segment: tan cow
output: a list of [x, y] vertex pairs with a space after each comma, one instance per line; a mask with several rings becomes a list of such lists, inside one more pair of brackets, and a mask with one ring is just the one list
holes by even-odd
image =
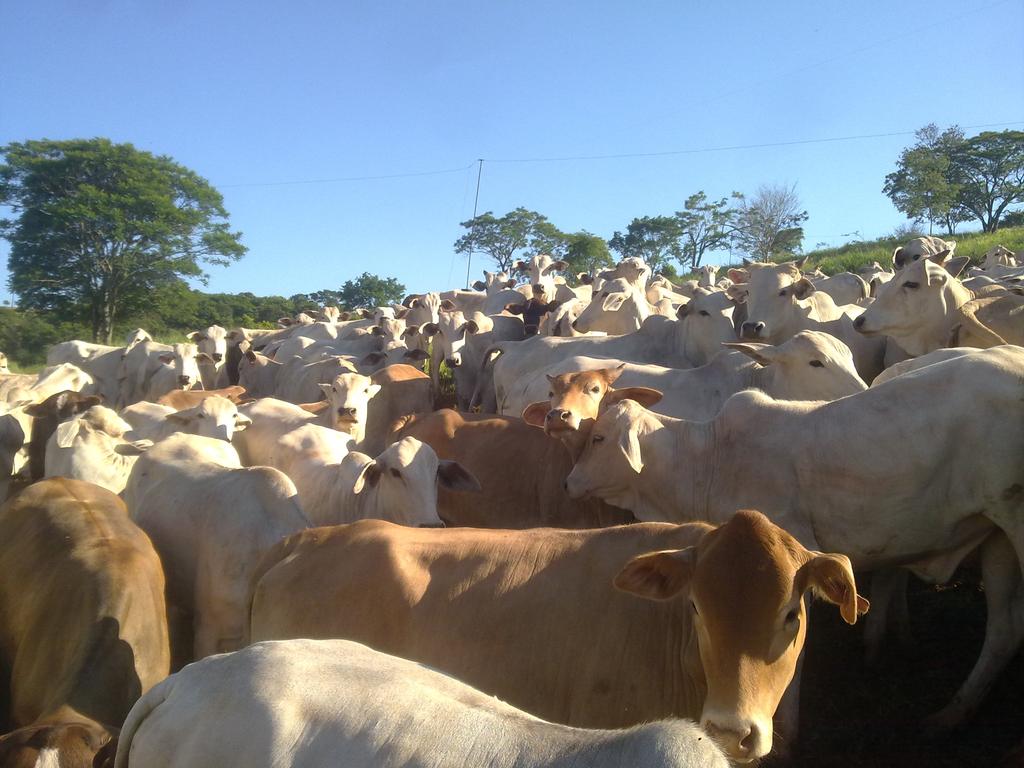
[[443, 409], [412, 421], [400, 434], [414, 437], [432, 447], [440, 459], [459, 462], [479, 483], [482, 494], [467, 494], [439, 488], [437, 506], [439, 516], [447, 525], [516, 529], [546, 526], [564, 528], [590, 528], [632, 522], [632, 515], [596, 500], [573, 501], [565, 494], [564, 481], [572, 467], [572, 458], [561, 443], [516, 418], [468, 414]]
[[1024, 296], [1002, 291], [981, 295], [965, 287], [955, 276], [962, 264], [952, 267], [953, 273], [949, 272], [949, 252], [945, 251], [914, 262], [900, 271], [896, 278], [881, 287], [874, 302], [853, 322], [856, 330], [868, 336], [887, 335], [900, 345], [909, 355], [918, 356], [946, 346], [970, 346], [989, 347], [1007, 343], [1024, 345]]
[[287, 539], [265, 558], [253, 597], [251, 621], [252, 640], [299, 637], [346, 638], [432, 666], [547, 720], [585, 727], [621, 727], [672, 716], [698, 719], [732, 757], [745, 761], [766, 755], [772, 748], [773, 715], [792, 677], [807, 632], [803, 595], [812, 590], [840, 606], [844, 619], [852, 624], [868, 604], [858, 596], [849, 562], [844, 556], [810, 552], [759, 513], [745, 511], [717, 530], [704, 524], [628, 526], [586, 531], [533, 530], [509, 531], [407, 529], [377, 522], [308, 531]]
[[115, 733], [138, 697], [166, 676], [170, 668], [163, 568], [147, 536], [130, 521], [124, 505], [116, 495], [88, 483], [59, 478], [35, 484], [0, 508], [0, 663], [10, 684], [11, 719], [20, 729], [0, 740], [0, 758], [4, 766], [91, 766], [93, 754]]
[[400, 430], [417, 415], [431, 413], [434, 409], [434, 397], [432, 383], [425, 373], [409, 365], [398, 364], [387, 367], [371, 376], [371, 381], [381, 389], [371, 400], [368, 409], [365, 436], [360, 450], [372, 456], [379, 454], [396, 439]]
[[166, 405], [178, 410], [183, 410], [197, 406], [207, 397], [223, 397], [236, 404], [241, 404], [247, 400], [247, 395], [244, 387], [237, 385], [232, 385], [220, 389], [198, 390], [175, 390], [160, 397], [156, 402], [161, 405]]

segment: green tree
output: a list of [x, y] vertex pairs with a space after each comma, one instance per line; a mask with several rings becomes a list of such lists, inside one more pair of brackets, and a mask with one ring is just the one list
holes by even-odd
[[673, 260], [681, 260], [683, 256], [683, 249], [681, 241], [683, 234], [678, 218], [673, 216], [636, 217], [629, 224], [625, 233], [616, 231], [609, 241], [609, 246], [624, 258], [641, 257], [655, 273], [660, 273]]
[[153, 291], [186, 276], [205, 279], [200, 263], [225, 265], [244, 256], [246, 249], [240, 242], [240, 233], [230, 231], [222, 197], [205, 179], [166, 156], [158, 156], [100, 138], [91, 140], [35, 141], [9, 144], [1, 150], [5, 160], [0, 166], [0, 203], [13, 209], [16, 218], [0, 221], [0, 233], [12, 243], [9, 264], [11, 289], [19, 295], [21, 306], [88, 318], [94, 338], [110, 343], [117, 319], [146, 306]]
[[582, 272], [589, 273], [595, 270], [614, 265], [614, 261], [609, 251], [608, 244], [604, 239], [587, 231], [583, 230], [566, 236], [566, 247], [560, 256], [569, 264], [564, 272], [572, 277]]
[[984, 132], [956, 144], [950, 151], [949, 177], [959, 188], [958, 203], [980, 222], [984, 232], [995, 232], [998, 228], [1001, 218], [1010, 206], [1024, 201], [1024, 132], [1007, 130], [999, 132]]
[[766, 261], [777, 255], [796, 252], [800, 250], [804, 234], [802, 226], [808, 217], [807, 211], [800, 209], [800, 202], [794, 186], [774, 185], [763, 185], [750, 200], [737, 192], [733, 196], [737, 200], [732, 238], [737, 247], [757, 260]]
[[887, 175], [883, 189], [896, 208], [914, 222], [928, 221], [930, 231], [933, 224], [943, 225], [950, 235], [955, 234], [956, 224], [971, 219], [971, 214], [960, 205], [961, 186], [953, 180], [951, 172], [951, 153], [963, 140], [963, 133], [955, 126], [941, 132], [935, 124], [930, 124], [916, 132], [916, 144], [902, 152], [895, 171]]
[[371, 308], [400, 302], [405, 295], [405, 287], [394, 278], [383, 278], [365, 271], [360, 277], [346, 281], [337, 294], [338, 304], [348, 310], [352, 310], [360, 308]]
[[509, 272], [522, 251], [531, 250], [535, 252], [548, 253], [559, 259], [565, 246], [565, 236], [541, 214], [520, 207], [498, 218], [489, 211], [479, 215], [474, 219], [459, 223], [468, 231], [454, 243], [455, 252], [460, 254], [481, 253], [491, 258], [500, 271]]
[[727, 197], [716, 201], [709, 201], [705, 193], [701, 191], [688, 197], [684, 204], [684, 210], [675, 213], [682, 235], [682, 248], [681, 265], [694, 271], [701, 266], [704, 256], [709, 252], [727, 247], [733, 230], [733, 225], [736, 213], [730, 206]]

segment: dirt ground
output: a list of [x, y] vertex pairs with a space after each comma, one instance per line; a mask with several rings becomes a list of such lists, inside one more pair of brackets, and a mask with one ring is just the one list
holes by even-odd
[[[800, 744], [792, 760], [763, 762], [764, 767], [809, 768], [866, 768], [871, 767], [986, 768], [1024, 766], [1024, 752], [1012, 753], [1024, 744], [1024, 653], [1019, 652], [991, 691], [977, 716], [961, 728], [939, 739], [926, 734], [921, 720], [945, 705], [969, 673], [983, 642], [985, 618], [984, 594], [969, 577], [940, 589], [911, 580], [909, 603], [915, 647], [902, 650], [894, 637], [888, 637], [877, 669], [865, 666], [862, 640], [863, 624], [847, 627], [833, 607], [817, 601], [812, 611], [802, 687]], [[866, 594], [866, 579], [858, 578], [861, 594]]]

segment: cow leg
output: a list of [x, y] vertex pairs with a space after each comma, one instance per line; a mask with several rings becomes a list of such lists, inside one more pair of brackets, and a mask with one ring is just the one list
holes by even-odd
[[990, 537], [982, 546], [982, 574], [987, 606], [987, 619], [984, 643], [978, 659], [968, 678], [949, 704], [928, 720], [931, 726], [941, 729], [947, 729], [958, 725], [972, 715], [999, 674], [1015, 654], [1024, 636], [1024, 587], [1017, 555], [1007, 536], [1000, 532]]
[[909, 614], [906, 597], [909, 572], [901, 568], [886, 568], [872, 572], [870, 592], [871, 609], [866, 617], [864, 639], [866, 660], [869, 666], [877, 665], [887, 630], [891, 625], [896, 631], [897, 638], [904, 647], [913, 646], [913, 638], [910, 631]]

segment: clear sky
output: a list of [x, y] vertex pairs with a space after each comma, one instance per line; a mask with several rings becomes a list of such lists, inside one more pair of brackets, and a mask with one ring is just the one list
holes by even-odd
[[[451, 249], [472, 212], [477, 158], [485, 158], [479, 207], [500, 214], [520, 205], [539, 211], [566, 232], [585, 229], [608, 238], [636, 216], [670, 214], [698, 189], [716, 197], [776, 182], [795, 183], [809, 214], [805, 247], [888, 233], [903, 220], [880, 190], [909, 136], [607, 159], [524, 162], [530, 159], [662, 153], [911, 131], [927, 123], [973, 125], [1024, 122], [1024, 3], [1020, 0], [860, 2], [538, 1], [362, 2], [231, 0], [0, 0], [0, 145], [15, 140], [104, 136], [177, 159], [221, 188], [235, 228], [242, 230], [250, 254], [235, 266], [210, 268], [209, 290], [284, 295], [336, 287], [362, 270], [399, 278], [412, 292], [462, 285], [467, 263]], [[432, 175], [342, 181], [338, 179], [438, 172]], [[473, 279], [485, 265], [478, 255]]]

